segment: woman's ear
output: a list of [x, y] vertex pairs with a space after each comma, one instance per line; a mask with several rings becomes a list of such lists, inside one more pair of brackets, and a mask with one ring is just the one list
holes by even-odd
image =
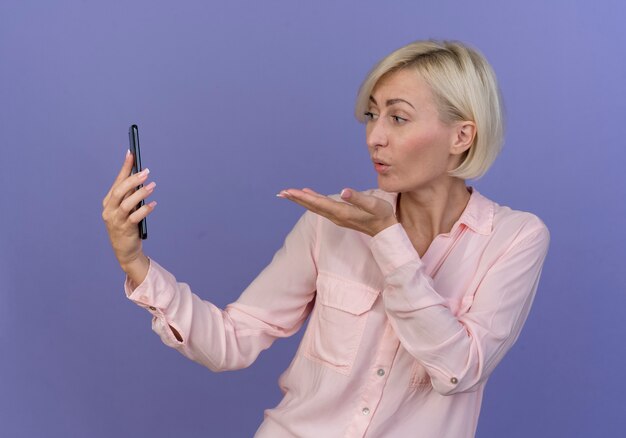
[[471, 121], [459, 121], [455, 126], [453, 142], [452, 143], [450, 153], [454, 155], [460, 155], [471, 147], [474, 141], [476, 134], [476, 124]]

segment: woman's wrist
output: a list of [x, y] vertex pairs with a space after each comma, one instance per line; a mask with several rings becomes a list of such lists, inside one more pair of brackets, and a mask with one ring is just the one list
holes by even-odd
[[394, 215], [393, 217], [389, 217], [384, 221], [376, 229], [369, 233], [371, 237], [373, 237], [388, 228], [400, 222], [397, 221], [397, 220]]
[[129, 278], [134, 289], [145, 280], [150, 266], [150, 262], [149, 258], [142, 253], [137, 258], [132, 261], [120, 266]]

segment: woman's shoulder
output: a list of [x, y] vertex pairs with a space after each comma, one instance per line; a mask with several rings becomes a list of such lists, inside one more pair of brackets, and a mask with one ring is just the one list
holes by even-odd
[[542, 219], [536, 214], [532, 212], [513, 208], [509, 206], [500, 204], [494, 201], [488, 200], [492, 203], [493, 209], [492, 231], [494, 236], [513, 235], [519, 240], [523, 240], [530, 236], [534, 236], [539, 235], [539, 237], [549, 239], [550, 235], [548, 227]]

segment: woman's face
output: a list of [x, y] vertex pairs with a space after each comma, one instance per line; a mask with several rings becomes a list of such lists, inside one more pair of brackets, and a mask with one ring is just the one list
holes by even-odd
[[422, 189], [444, 178], [450, 178], [446, 171], [457, 166], [458, 155], [451, 154], [455, 140], [456, 132], [454, 124], [444, 124], [440, 119], [435, 100], [430, 88], [417, 72], [405, 69], [394, 72], [383, 77], [373, 89], [366, 117], [366, 139], [370, 155], [378, 176], [378, 184], [381, 189], [391, 192], [406, 192]]

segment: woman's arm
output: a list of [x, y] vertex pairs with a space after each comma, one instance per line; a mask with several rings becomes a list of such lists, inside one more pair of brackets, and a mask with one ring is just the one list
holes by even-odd
[[187, 357], [215, 371], [233, 370], [247, 367], [253, 362], [261, 351], [269, 347], [276, 338], [290, 336], [300, 328], [310, 311], [316, 288], [316, 215], [306, 212], [287, 237], [283, 246], [275, 255], [272, 261], [249, 286], [236, 302], [229, 305], [223, 310], [195, 295], [187, 284], [177, 281], [175, 277], [152, 260], [144, 281], [132, 290], [131, 280], [127, 278], [125, 287], [128, 298], [150, 311], [153, 316], [153, 329], [161, 338], [165, 344], [174, 348]]
[[153, 201], [136, 209], [137, 204], [152, 194], [156, 186], [154, 181], [138, 189], [136, 187], [146, 182], [149, 174], [149, 169], [130, 175], [133, 164], [133, 156], [127, 151], [123, 165], [111, 187], [102, 202], [102, 214], [114, 253], [121, 267], [136, 284], [141, 283], [147, 274], [149, 266], [149, 261], [142, 251], [142, 242], [139, 236], [137, 225], [154, 210], [157, 202]]
[[425, 268], [401, 225], [396, 225], [385, 230], [373, 238], [371, 244], [372, 251], [385, 277], [385, 287], [383, 297], [387, 315], [403, 347], [424, 366], [430, 377], [434, 389], [444, 395], [473, 390], [485, 380], [517, 339], [531, 306], [549, 244], [549, 232], [542, 222], [538, 220], [526, 228], [489, 270], [484, 277], [475, 293], [471, 309], [457, 318], [450, 310], [445, 299], [434, 289], [432, 280], [425, 272]]
[[484, 382], [518, 337], [530, 309], [549, 244], [549, 232], [543, 223], [534, 216], [521, 225], [512, 244], [506, 243], [502, 255], [491, 267], [474, 293], [474, 299], [469, 311], [457, 317], [450, 309], [446, 300], [434, 288], [432, 279], [426, 274], [424, 265], [401, 224], [394, 220], [392, 207], [387, 201], [348, 189], [343, 190], [341, 197], [344, 203], [318, 194], [309, 189], [300, 190], [290, 189], [279, 194], [327, 218], [338, 225], [360, 231], [371, 236], [371, 250], [385, 279], [383, 298], [387, 315], [402, 345], [427, 371], [434, 389], [444, 395], [475, 390], [480, 383]]

